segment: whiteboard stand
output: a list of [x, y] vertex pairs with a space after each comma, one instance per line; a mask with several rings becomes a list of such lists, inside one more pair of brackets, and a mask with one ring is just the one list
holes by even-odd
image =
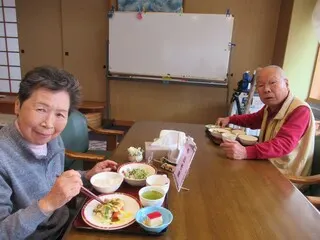
[[[226, 106], [227, 106], [226, 110], [226, 114], [227, 116], [229, 114], [229, 110], [228, 112], [229, 107], [231, 107], [232, 103], [231, 104], [231, 99], [229, 99], [230, 95], [230, 90], [231, 92], [230, 86], [231, 88], [230, 84], [227, 85], [227, 89]], [[233, 77], [233, 73], [230, 73], [231, 65], [231, 64], [229, 60], [227, 75], [227, 83], [228, 81], [229, 83], [230, 77]], [[231, 58], [233, 48], [234, 47], [237, 45], [231, 42], [230, 43], [229, 48], [230, 46], [229, 55], [230, 53], [229, 58], [230, 60]], [[229, 105], [230, 103], [230, 106]]]

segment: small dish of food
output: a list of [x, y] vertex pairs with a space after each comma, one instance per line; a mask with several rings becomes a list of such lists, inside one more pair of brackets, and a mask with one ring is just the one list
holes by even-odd
[[246, 135], [245, 131], [240, 129], [234, 129], [230, 132], [238, 136], [239, 135]]
[[226, 129], [222, 128], [216, 128], [212, 129], [209, 129], [209, 132], [210, 130], [212, 136], [218, 139], [222, 139], [222, 133], [230, 133], [230, 131]]
[[242, 143], [244, 145], [252, 145], [256, 144], [256, 143], [258, 140], [258, 138], [254, 136], [248, 135], [238, 135], [238, 136], [240, 143]]
[[136, 217], [136, 222], [146, 231], [150, 232], [159, 233], [169, 226], [173, 219], [173, 215], [172, 214], [168, 209], [161, 207], [157, 207], [151, 206], [153, 207], [148, 207], [142, 208], [137, 212]]
[[149, 176], [156, 174], [156, 169], [152, 166], [148, 164], [144, 163], [128, 163], [121, 165], [118, 169], [118, 173], [124, 176], [124, 181], [133, 186], [145, 186], [146, 184], [146, 178]]
[[237, 135], [234, 134], [229, 132], [224, 132], [226, 133], [222, 133], [222, 139], [224, 142], [231, 141], [236, 141]]
[[216, 128], [220, 128], [218, 127], [220, 126], [212, 124], [208, 124], [204, 126], [208, 129]]

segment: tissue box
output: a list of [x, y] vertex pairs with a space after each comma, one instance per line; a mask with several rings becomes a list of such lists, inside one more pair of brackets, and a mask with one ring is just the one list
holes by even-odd
[[167, 157], [167, 155], [170, 150], [170, 148], [169, 147], [155, 146], [151, 146], [152, 142], [145, 142], [145, 159], [149, 160], [149, 157], [152, 157], [154, 159], [160, 159], [162, 157]]

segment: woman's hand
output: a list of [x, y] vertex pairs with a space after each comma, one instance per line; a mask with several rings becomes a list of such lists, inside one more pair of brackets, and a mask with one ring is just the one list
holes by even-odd
[[91, 170], [87, 171], [86, 175], [85, 173], [85, 178], [88, 180], [90, 180], [91, 177], [96, 174], [102, 172], [115, 171], [117, 169], [117, 165], [119, 165], [115, 162], [110, 160], [106, 160], [101, 162], [100, 162], [95, 165]]
[[64, 172], [57, 178], [55, 183], [49, 193], [43, 198], [39, 200], [39, 207], [43, 213], [48, 214], [63, 206], [68, 202], [75, 196], [79, 194], [82, 184], [83, 186], [80, 173], [74, 170], [71, 170]]

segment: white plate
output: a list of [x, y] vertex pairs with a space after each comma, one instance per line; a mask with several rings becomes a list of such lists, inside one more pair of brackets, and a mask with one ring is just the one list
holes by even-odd
[[108, 199], [119, 198], [123, 200], [125, 204], [124, 205], [124, 210], [126, 213], [130, 213], [128, 217], [127, 217], [119, 223], [112, 223], [112, 224], [99, 221], [99, 219], [94, 215], [93, 211], [99, 203], [96, 200], [92, 199], [87, 202], [84, 206], [81, 213], [83, 219], [85, 223], [94, 228], [102, 230], [114, 230], [124, 228], [134, 223], [135, 221], [135, 216], [138, 211], [141, 207], [141, 206], [138, 200], [134, 197], [128, 194], [122, 193], [115, 193], [111, 194], [107, 194], [99, 195], [99, 197], [103, 200]]

